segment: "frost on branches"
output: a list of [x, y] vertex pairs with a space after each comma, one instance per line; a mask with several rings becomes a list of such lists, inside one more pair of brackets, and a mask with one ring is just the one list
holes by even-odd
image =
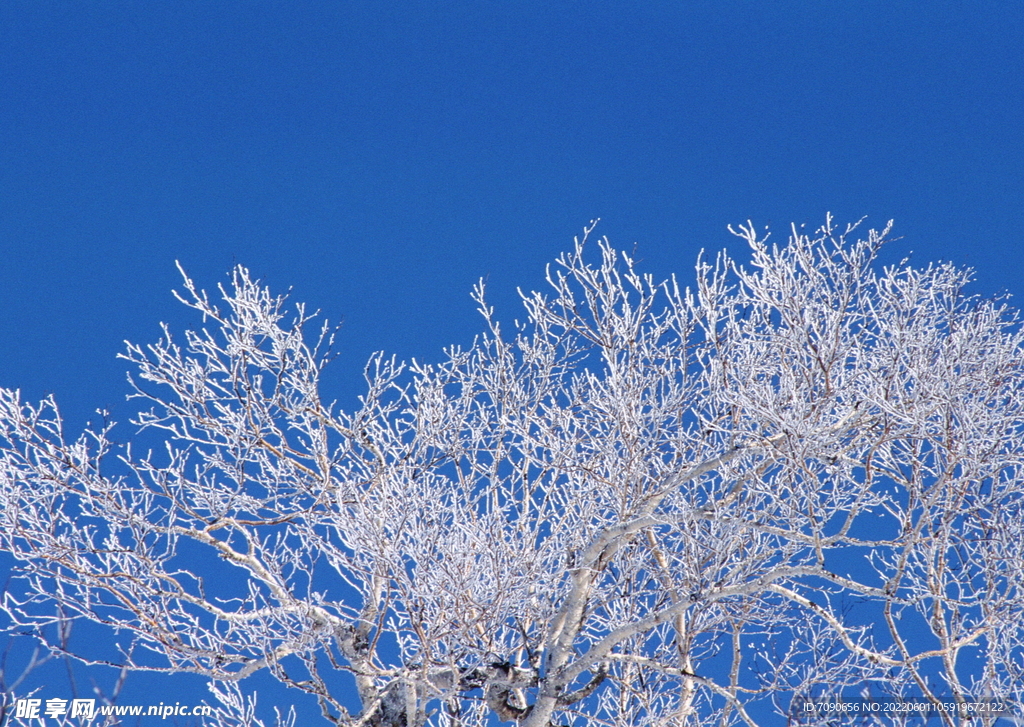
[[[186, 277], [180, 301], [202, 313], [202, 328], [149, 346], [128, 345], [135, 395], [149, 401], [137, 424], [164, 443], [150, 452], [112, 446], [106, 429], [67, 439], [54, 401], [23, 402], [16, 391], [0, 391], [0, 545], [20, 562], [18, 586], [2, 600], [11, 628], [46, 636], [67, 617], [105, 624], [119, 645], [118, 667], [204, 674], [226, 709], [209, 724], [254, 724], [244, 679], [261, 670], [317, 698], [325, 723], [355, 727], [458, 725], [752, 725], [797, 703], [853, 694], [959, 703], [1024, 698], [1024, 337], [1015, 312], [1000, 302], [963, 295], [971, 274], [947, 264], [879, 269], [874, 262], [890, 228], [857, 241], [827, 224], [813, 239], [794, 230], [787, 247], [768, 246], [749, 225], [736, 231], [752, 248], [749, 266], [723, 255], [697, 264], [695, 289], [655, 282], [605, 241], [578, 244], [548, 270], [548, 292], [523, 295], [527, 322], [501, 328], [476, 287], [485, 330], [468, 350], [452, 348], [441, 365], [403, 364], [378, 354], [368, 363], [361, 409], [348, 413], [324, 402], [317, 387], [331, 333], [307, 336], [310, 317], [300, 305], [293, 312], [239, 267], [216, 305]], [[967, 718], [944, 710], [935, 717], [952, 726]]]

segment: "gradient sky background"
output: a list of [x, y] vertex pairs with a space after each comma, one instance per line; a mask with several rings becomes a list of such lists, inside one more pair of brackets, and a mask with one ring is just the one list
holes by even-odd
[[1024, 294], [1024, 4], [1017, 2], [652, 2], [303, 2], [299, 0], [203, 3], [3, 1], [0, 5], [0, 384], [33, 399], [55, 393], [74, 434], [99, 406], [126, 418], [123, 341], [154, 342], [162, 320], [179, 329], [196, 321], [169, 293], [181, 283], [173, 262], [178, 259], [201, 286], [212, 290], [236, 263], [344, 325], [323, 392], [348, 407], [360, 391], [362, 363], [375, 350], [437, 360], [444, 345], [469, 343], [481, 326], [468, 293], [484, 275], [501, 318], [518, 316], [517, 289], [541, 286], [544, 268], [592, 218], [618, 247], [632, 249], [657, 278], [676, 273], [687, 284], [699, 249], [741, 248], [725, 227], [750, 219], [784, 241], [791, 220], [816, 228], [830, 210], [841, 223], [867, 215], [869, 226], [897, 220], [890, 259], [953, 260], [978, 269], [975, 292]]

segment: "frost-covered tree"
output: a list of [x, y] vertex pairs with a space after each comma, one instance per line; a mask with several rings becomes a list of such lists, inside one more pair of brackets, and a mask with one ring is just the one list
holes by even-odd
[[[607, 243], [581, 240], [548, 271], [549, 292], [524, 294], [525, 322], [500, 327], [479, 286], [474, 295], [487, 326], [469, 349], [451, 348], [436, 366], [372, 357], [359, 409], [347, 413], [325, 402], [318, 387], [331, 331], [307, 337], [311, 315], [271, 294], [240, 267], [216, 305], [186, 275], [180, 301], [202, 313], [203, 327], [149, 346], [128, 345], [135, 395], [148, 401], [136, 423], [154, 450], [113, 446], [106, 428], [67, 439], [54, 400], [28, 404], [14, 391], [0, 391], [0, 546], [18, 559], [20, 589], [6, 593], [2, 605], [14, 629], [39, 633], [71, 617], [103, 624], [121, 639], [118, 667], [204, 674], [226, 708], [212, 724], [255, 723], [245, 704], [246, 678], [261, 669], [318, 699], [326, 724], [373, 727], [440, 725], [706, 725], [753, 724], [770, 710], [851, 692], [955, 704], [1024, 697], [1024, 338], [1016, 313], [1001, 302], [964, 295], [971, 274], [950, 265], [876, 267], [889, 227], [857, 241], [828, 222], [814, 238], [794, 230], [786, 247], [768, 246], [748, 224], [735, 231], [751, 248], [750, 264], [699, 259], [693, 289], [653, 281]], [[967, 714], [942, 711], [945, 724], [964, 724]]]

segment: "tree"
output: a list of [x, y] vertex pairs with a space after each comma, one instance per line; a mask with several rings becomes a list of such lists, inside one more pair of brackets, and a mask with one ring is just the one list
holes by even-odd
[[[783, 714], [805, 699], [827, 700], [861, 688], [877, 699], [920, 697], [935, 706], [1024, 697], [1024, 339], [1016, 313], [1003, 302], [964, 294], [971, 275], [950, 265], [873, 267], [891, 226], [853, 242], [854, 224], [840, 234], [829, 220], [813, 239], [794, 228], [787, 247], [769, 247], [750, 224], [733, 231], [750, 245], [750, 265], [699, 259], [694, 291], [635, 272], [634, 261], [602, 240], [596, 265], [584, 258], [591, 229], [546, 274], [552, 292], [523, 295], [527, 319], [508, 330], [497, 323], [480, 284], [473, 293], [487, 326], [469, 349], [451, 348], [437, 366], [373, 356], [359, 410], [343, 412], [321, 400], [318, 384], [332, 336], [328, 327], [307, 338], [311, 317], [300, 304], [294, 314], [239, 266], [219, 308], [185, 275], [183, 301], [210, 326], [145, 347], [130, 344], [123, 357], [135, 365], [134, 395], [148, 402], [135, 424], [163, 442], [158, 451], [115, 450], [109, 426], [66, 440], [55, 401], [25, 403], [14, 390], [0, 393], [2, 546], [20, 562], [24, 596], [5, 595], [4, 608], [15, 628], [39, 633], [66, 616], [89, 620], [130, 636], [113, 663], [122, 668], [202, 673], [224, 703], [241, 709], [241, 681], [260, 669], [317, 698], [327, 723], [352, 726], [481, 725], [516, 719], [522, 726], [751, 724], [771, 706]], [[969, 712], [943, 711], [945, 725], [967, 723]], [[217, 716], [217, 725], [253, 721], [235, 711]]]

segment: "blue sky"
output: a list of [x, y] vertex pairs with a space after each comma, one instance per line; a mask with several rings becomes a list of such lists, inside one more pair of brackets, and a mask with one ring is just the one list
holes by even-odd
[[898, 240], [887, 254], [921, 263], [946, 258], [978, 269], [976, 293], [1023, 293], [1024, 153], [1024, 6], [1016, 2], [700, 3], [540, 2], [265, 2], [179, 3], [10, 1], [0, 4], [0, 384], [35, 398], [54, 392], [75, 431], [98, 406], [125, 413], [125, 363], [114, 359], [125, 341], [155, 341], [160, 320], [180, 327], [194, 320], [169, 294], [181, 282], [173, 264], [177, 258], [202, 287], [213, 288], [236, 262], [342, 324], [338, 359], [329, 369], [323, 395], [348, 403], [360, 391], [362, 363], [376, 349], [430, 361], [447, 344], [469, 342], [481, 326], [468, 295], [474, 281], [485, 276], [502, 317], [518, 316], [516, 289], [541, 286], [544, 268], [593, 217], [603, 218], [598, 231], [644, 260], [644, 269], [688, 282], [699, 248], [739, 247], [725, 225], [751, 219], [783, 240], [791, 220], [817, 226], [831, 210], [841, 223], [864, 216], [876, 227], [895, 217]]

